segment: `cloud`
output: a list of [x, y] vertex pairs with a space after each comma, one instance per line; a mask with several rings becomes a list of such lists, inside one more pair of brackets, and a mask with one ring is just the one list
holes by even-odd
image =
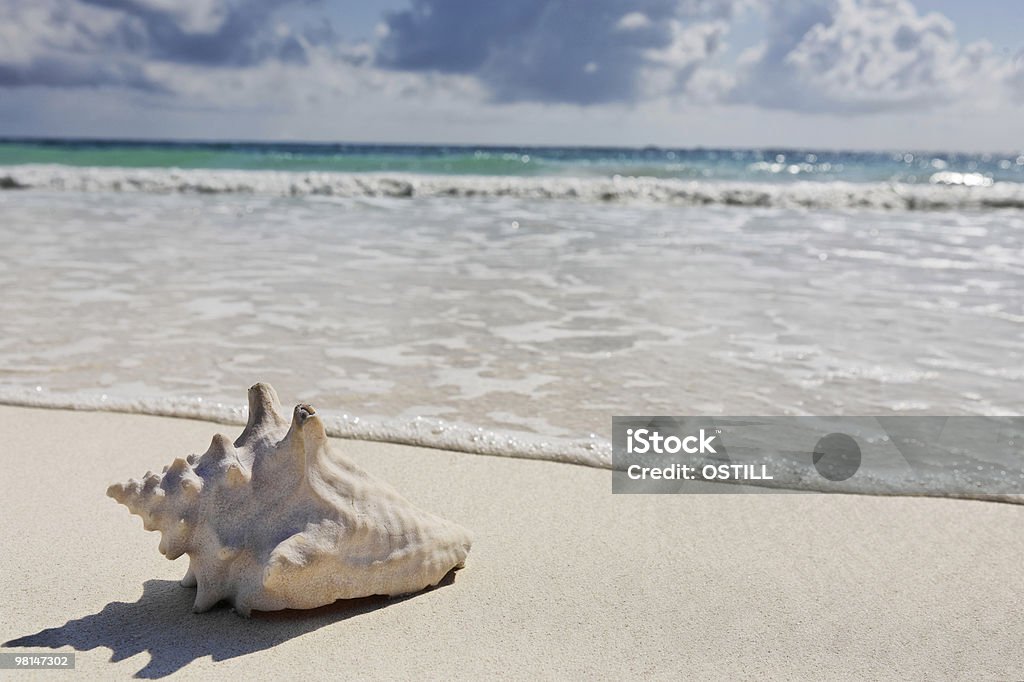
[[0, 0], [0, 86], [24, 86], [39, 85], [53, 87], [68, 86], [124, 84], [141, 90], [159, 90], [159, 85], [148, 78], [138, 62], [110, 58], [103, 49], [104, 39], [119, 34], [119, 18], [113, 14], [73, 2], [45, 2], [23, 3], [16, 0]]
[[[331, 26], [329, 6], [307, 0], [0, 0], [0, 89], [35, 88], [118, 88], [157, 107], [282, 111], [312, 102], [336, 102], [358, 98], [387, 98], [393, 108], [447, 99], [474, 111], [517, 110], [513, 105], [593, 105], [743, 105], [796, 112], [856, 114], [905, 111], [951, 101], [995, 108], [1024, 100], [1024, 58], [996, 55], [986, 43], [960, 44], [951, 21], [939, 14], [920, 14], [910, 0], [519, 0], [497, 3], [474, 0], [409, 0], [405, 9], [386, 13], [377, 36], [361, 43], [344, 42]], [[743, 18], [764, 18], [765, 35], [738, 56], [725, 42]]]
[[483, 3], [476, 0], [412, 0], [411, 8], [386, 14], [383, 35], [377, 47], [376, 64], [387, 69], [469, 75], [478, 78], [495, 102], [539, 102], [587, 104], [634, 101], [684, 87], [696, 68], [714, 55], [739, 0], [520, 0], [504, 3]]
[[1018, 102], [1024, 102], [1024, 49], [1020, 49], [1014, 56], [1011, 62], [1006, 69], [1005, 82], [1013, 97]]
[[993, 68], [991, 50], [986, 42], [960, 46], [952, 22], [939, 13], [920, 15], [908, 0], [765, 0], [769, 29], [766, 41], [742, 54], [734, 86], [726, 98], [732, 102], [808, 112], [864, 113], [915, 108], [956, 99]]
[[651, 22], [647, 15], [641, 12], [632, 11], [622, 16], [616, 23], [614, 29], [622, 31], [628, 31], [645, 29], [651, 27]]
[[295, 0], [247, 0], [243, 2], [230, 2], [226, 0], [193, 0], [189, 2], [166, 0], [79, 0], [83, 3], [115, 12], [122, 17], [119, 36], [122, 47], [155, 59], [222, 66], [246, 66], [272, 58], [301, 62], [305, 59], [305, 51], [300, 37], [284, 24], [275, 24], [274, 13]]
[[116, 86], [149, 91], [166, 91], [168, 86], [155, 76], [154, 64], [175, 63], [235, 69], [274, 60], [304, 64], [309, 44], [331, 38], [301, 34], [274, 18], [277, 11], [294, 0], [251, 0], [236, 2], [225, 0], [197, 0], [191, 3], [169, 0], [0, 0], [0, 86]]

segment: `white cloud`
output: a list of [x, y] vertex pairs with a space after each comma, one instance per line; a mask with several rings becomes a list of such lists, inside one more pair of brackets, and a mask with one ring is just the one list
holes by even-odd
[[121, 13], [69, 0], [52, 0], [28, 3], [11, 0], [0, 0], [0, 86], [42, 85], [51, 87], [121, 85], [144, 90], [159, 90], [159, 84], [149, 78], [141, 62], [112, 53], [133, 27]]
[[615, 25], [616, 30], [628, 31], [646, 28], [650, 26], [651, 22], [647, 15], [641, 12], [634, 11], [626, 14], [621, 17]]
[[858, 113], [904, 109], [951, 101], [969, 92], [979, 79], [987, 79], [995, 67], [991, 49], [985, 42], [963, 46], [956, 40], [954, 24], [941, 14], [919, 14], [909, 0], [768, 0], [766, 4], [770, 27], [767, 41], [746, 51], [741, 58], [731, 100], [771, 108], [844, 113]]
[[641, 72], [641, 82], [643, 86], [643, 95], [647, 98], [693, 93], [695, 89], [699, 92], [708, 92], [702, 68], [720, 51], [729, 26], [726, 21], [710, 21], [694, 23], [686, 23], [673, 19], [669, 24], [671, 39], [665, 47], [646, 51], [646, 63]]

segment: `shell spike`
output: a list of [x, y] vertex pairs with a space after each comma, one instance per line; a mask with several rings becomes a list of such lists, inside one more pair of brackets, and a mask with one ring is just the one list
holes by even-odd
[[129, 505], [130, 500], [137, 497], [139, 493], [139, 486], [137, 482], [132, 479], [127, 484], [117, 483], [110, 485], [106, 492], [107, 496], [122, 504]]
[[322, 455], [326, 453], [328, 444], [326, 431], [322, 420], [313, 408], [307, 405], [298, 405], [296, 409], [296, 420], [300, 422], [300, 426], [302, 430], [305, 453], [305, 458], [307, 467], [315, 465]]
[[237, 448], [256, 439], [263, 433], [269, 429], [286, 426], [287, 422], [280, 413], [281, 407], [277, 394], [269, 384], [258, 383], [249, 388], [248, 395], [248, 419], [245, 429], [235, 442]]
[[176, 458], [169, 467], [168, 466], [164, 474], [181, 475], [192, 468], [184, 458]]
[[214, 460], [220, 460], [230, 458], [237, 458], [236, 448], [227, 437], [221, 434], [217, 434], [212, 437], [211, 443], [203, 458], [210, 458]]
[[251, 479], [251, 474], [238, 462], [233, 462], [226, 468], [226, 479], [229, 486], [236, 487], [248, 484]]
[[308, 447], [310, 441], [317, 443], [326, 438], [326, 434], [321, 420], [314, 407], [308, 404], [297, 404], [294, 410], [293, 421], [293, 428], [298, 427], [301, 431]]
[[304, 441], [304, 425], [311, 415], [315, 414], [315, 409], [308, 405], [300, 404], [294, 408], [292, 421], [289, 430], [277, 445], [274, 451], [259, 458], [254, 463], [254, 476], [262, 480], [284, 476], [289, 480], [294, 480], [305, 477], [306, 461], [306, 447]]
[[[202, 458], [202, 462], [212, 462], [224, 467], [226, 479], [229, 485], [233, 486], [245, 484], [250, 480], [251, 474], [246, 466], [242, 462], [239, 456], [239, 452], [227, 437], [217, 433], [213, 438], [209, 448]], [[200, 469], [206, 468], [201, 463]], [[201, 479], [197, 482], [201, 483]]]
[[301, 460], [306, 467], [313, 465], [318, 458], [320, 451], [325, 449], [327, 441], [327, 435], [322, 421], [314, 407], [308, 404], [299, 404], [294, 408], [292, 424], [286, 439], [296, 454], [296, 458]]

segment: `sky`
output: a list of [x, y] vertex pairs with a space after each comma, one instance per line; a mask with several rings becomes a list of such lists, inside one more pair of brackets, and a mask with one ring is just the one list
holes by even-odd
[[1024, 2], [1013, 0], [400, 0], [0, 0], [0, 136], [232, 140], [290, 140], [409, 143], [953, 150], [1015, 152], [1024, 147]]

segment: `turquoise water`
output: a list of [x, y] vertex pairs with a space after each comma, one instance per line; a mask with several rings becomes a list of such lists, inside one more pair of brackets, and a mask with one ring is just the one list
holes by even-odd
[[930, 183], [947, 181], [951, 174], [964, 174], [976, 184], [995, 182], [1024, 182], [1024, 151], [989, 154], [920, 153], [915, 151], [867, 152], [779, 149], [690, 149], [392, 145], [267, 143], [210, 143], [190, 142], [47, 140], [0, 140], [0, 165], [49, 164], [110, 167], [349, 172], [390, 172], [450, 175], [612, 177], [616, 175], [662, 178], [770, 182], [817, 181]]

